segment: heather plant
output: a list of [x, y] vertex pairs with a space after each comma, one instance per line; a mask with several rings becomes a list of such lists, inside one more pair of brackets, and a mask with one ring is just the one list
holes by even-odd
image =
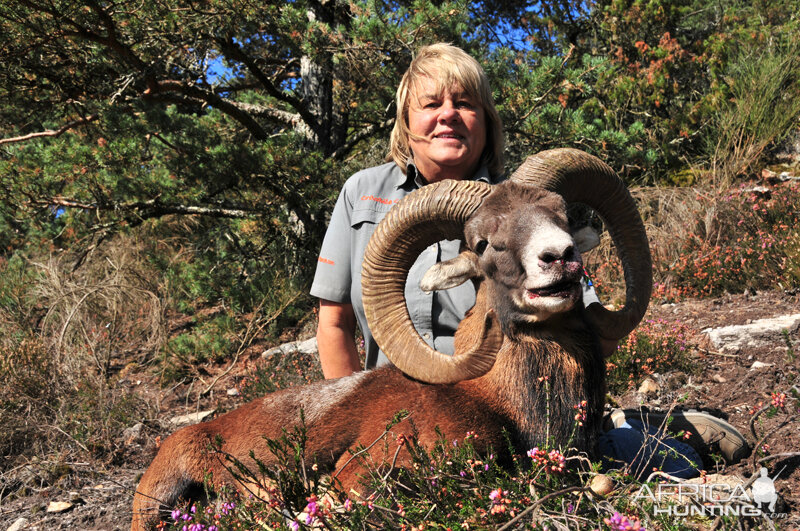
[[611, 393], [620, 394], [641, 381], [642, 378], [650, 374], [676, 370], [691, 372], [693, 368], [689, 355], [690, 329], [679, 322], [669, 322], [658, 318], [658, 320], [645, 320], [627, 337], [619, 345], [607, 361], [607, 378], [608, 388]]
[[[675, 301], [693, 297], [708, 297], [776, 287], [787, 290], [800, 288], [800, 215], [796, 207], [800, 199], [800, 188], [795, 184], [784, 183], [775, 185], [749, 183], [718, 193], [705, 189], [675, 189], [635, 190], [650, 238], [654, 277], [653, 297], [655, 301]], [[584, 259], [601, 300], [616, 303], [622, 296], [622, 271], [608, 237], [604, 235], [603, 244]]]
[[[431, 450], [422, 448], [411, 433], [397, 436], [390, 429], [405, 416], [402, 412], [388, 423], [385, 435], [373, 444], [383, 444], [390, 457], [384, 461], [372, 462], [363, 458], [363, 449], [357, 449], [353, 458], [365, 467], [366, 489], [373, 494], [363, 497], [331, 490], [331, 481], [318, 476], [315, 465], [308, 462], [303, 454], [304, 429], [298, 428], [275, 441], [267, 440], [270, 450], [282, 460], [273, 471], [256, 462], [257, 473], [237, 462], [232, 468], [239, 479], [263, 488], [244, 497], [226, 492], [226, 507], [237, 507], [225, 520], [219, 513], [196, 505], [173, 513], [171, 522], [164, 522], [164, 529], [180, 529], [190, 521], [200, 530], [223, 525], [232, 527], [245, 522], [258, 522], [270, 529], [296, 529], [319, 526], [331, 529], [394, 529], [445, 528], [480, 529], [522, 518], [537, 499], [542, 499], [542, 512], [564, 513], [577, 520], [587, 511], [580, 505], [583, 491], [581, 467], [567, 467], [568, 461], [584, 463], [583, 470], [589, 470], [588, 462], [582, 457], [566, 457], [558, 449], [534, 448], [525, 456], [513, 456], [511, 468], [508, 463], [501, 464], [494, 453], [484, 456], [475, 451], [474, 442], [480, 435], [471, 431], [462, 438], [450, 441], [442, 437]], [[407, 450], [411, 458], [410, 467], [396, 468], [395, 458], [401, 449]], [[588, 511], [591, 504], [583, 502]]]
[[[590, 486], [600, 466], [583, 456], [546, 445], [528, 450], [526, 454], [500, 458], [501, 452], [480, 453], [475, 450], [475, 443], [480, 440], [480, 432], [469, 432], [456, 439], [441, 438], [430, 448], [420, 447], [412, 433], [397, 434], [396, 422], [407, 417], [402, 412], [388, 423], [385, 434], [369, 446], [381, 445], [387, 459], [372, 461], [364, 457], [363, 449], [357, 449], [352, 457], [364, 467], [365, 491], [344, 493], [335, 489], [336, 480], [320, 475], [312, 457], [304, 452], [305, 429], [302, 425], [287, 431], [279, 439], [263, 441], [280, 460], [277, 466], [264, 468], [263, 463], [231, 462], [231, 472], [249, 488], [238, 492], [229, 485], [220, 489], [218, 502], [210, 504], [194, 503], [177, 508], [159, 524], [158, 529], [212, 531], [244, 528], [297, 530], [312, 528], [336, 530], [371, 529], [530, 529], [542, 527], [577, 529], [589, 527], [602, 530], [683, 529], [688, 522], [685, 517], [671, 515], [665, 510], [654, 514], [652, 502], [633, 500], [642, 484], [623, 472], [611, 472], [602, 479], [611, 481], [614, 489], [603, 495], [593, 493]], [[411, 460], [400, 469], [397, 465], [397, 454], [407, 450]], [[725, 518], [735, 526], [736, 517]], [[658, 487], [649, 482], [650, 491]]]
[[796, 208], [800, 195], [800, 189], [795, 185], [774, 187], [767, 189], [749, 187], [742, 185], [725, 195], [716, 202], [716, 228], [708, 235], [691, 234], [682, 246], [679, 259], [671, 265], [665, 282], [656, 286], [655, 295], [666, 298], [716, 296], [727, 292], [734, 293], [767, 288], [777, 284], [786, 289], [797, 288], [800, 284], [796, 271], [799, 256], [797, 247], [799, 214]]
[[[770, 391], [769, 400], [765, 405], [763, 400], [752, 409], [749, 425], [752, 438], [756, 442], [754, 446], [755, 451], [752, 459], [755, 467], [756, 458], [761, 464], [781, 456], [772, 454], [769, 442], [771, 438], [776, 437], [784, 429], [797, 429], [797, 424], [800, 419], [800, 390], [797, 385], [793, 385], [786, 390], [778, 391]], [[774, 419], [767, 426], [766, 419]]]

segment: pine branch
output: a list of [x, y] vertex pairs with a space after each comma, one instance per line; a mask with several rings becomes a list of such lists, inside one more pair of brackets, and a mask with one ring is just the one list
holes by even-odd
[[148, 99], [163, 93], [176, 92], [197, 100], [201, 100], [217, 109], [239, 122], [258, 140], [266, 140], [269, 136], [260, 124], [254, 120], [252, 116], [236, 103], [226, 99], [211, 91], [201, 89], [197, 85], [178, 80], [168, 80], [164, 81], [156, 81], [142, 94]]
[[52, 206], [95, 211], [105, 211], [128, 212], [143, 220], [170, 214], [197, 215], [221, 218], [253, 218], [261, 214], [261, 209], [239, 207], [235, 208], [223, 207], [216, 207], [176, 204], [163, 204], [153, 200], [138, 202], [101, 204], [97, 203], [89, 203], [72, 199], [59, 197], [54, 197], [45, 199], [37, 199], [26, 202], [22, 206]]
[[224, 54], [233, 60], [240, 62], [245, 65], [252, 74], [262, 85], [269, 95], [288, 104], [297, 111], [300, 116], [312, 130], [317, 121], [315, 117], [302, 100], [278, 88], [266, 74], [258, 66], [254, 60], [242, 51], [240, 46], [235, 43], [231, 37], [226, 39], [217, 39], [217, 42]]
[[48, 130], [5, 139], [0, 139], [0, 145], [22, 142], [35, 138], [46, 137], [57, 137], [61, 135], [65, 132], [76, 127], [88, 124], [98, 119], [98, 114], [92, 114], [92, 115], [69, 122], [58, 129], [52, 130]]
[[361, 141], [369, 137], [394, 125], [395, 118], [390, 118], [382, 122], [365, 127], [350, 137], [344, 144], [331, 154], [331, 157], [335, 160], [341, 160]]

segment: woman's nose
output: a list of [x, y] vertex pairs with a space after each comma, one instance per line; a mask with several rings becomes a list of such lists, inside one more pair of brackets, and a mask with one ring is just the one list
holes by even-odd
[[457, 109], [451, 104], [446, 104], [442, 106], [441, 111], [439, 115], [439, 120], [443, 122], [450, 122], [459, 120], [460, 116]]

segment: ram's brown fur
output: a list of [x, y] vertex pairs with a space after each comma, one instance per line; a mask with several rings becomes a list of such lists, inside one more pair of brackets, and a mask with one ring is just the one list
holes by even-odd
[[[551, 437], [566, 442], [574, 426], [574, 405], [588, 399], [591, 411], [600, 412], [604, 390], [600, 355], [587, 357], [571, 340], [564, 342], [578, 350], [569, 352], [553, 339], [549, 340], [526, 340], [520, 343], [505, 342], [493, 369], [483, 377], [450, 385], [430, 385], [410, 379], [394, 368], [383, 368], [338, 380], [317, 382], [301, 389], [286, 389], [261, 398], [208, 422], [184, 428], [167, 438], [137, 489], [149, 497], [136, 495], [132, 530], [144, 528], [144, 517], [153, 517], [159, 500], [169, 507], [201, 484], [209, 471], [215, 483], [234, 483], [225, 461], [208, 449], [218, 436], [223, 440], [222, 451], [250, 465], [249, 451], [265, 463], [274, 463], [275, 459], [268, 451], [263, 437], [279, 438], [282, 430], [300, 424], [300, 408], [305, 407], [308, 440], [307, 455], [313, 456], [321, 468], [335, 473], [347, 493], [352, 489], [360, 493], [359, 476], [362, 471], [355, 460], [344, 466], [357, 444], [366, 445], [382, 436], [387, 422], [402, 408], [411, 413], [410, 417], [392, 428], [389, 438], [415, 433], [421, 445], [430, 446], [438, 439], [437, 428], [448, 438], [461, 438], [469, 431], [478, 432], [477, 449], [486, 451], [490, 444], [501, 456], [505, 446], [504, 429], [520, 452], [544, 441], [545, 426], [549, 421]], [[473, 342], [468, 337], [470, 330], [479, 328], [486, 297], [479, 295], [477, 304], [461, 325], [456, 341]], [[594, 414], [580, 431], [575, 442], [583, 450], [589, 449], [600, 419]], [[565, 334], [580, 331], [580, 312], [563, 319]], [[383, 460], [383, 445], [378, 444], [371, 451], [373, 460]], [[550, 393], [550, 418], [546, 416], [542, 397]], [[398, 462], [401, 467], [409, 457], [406, 449], [401, 449]]]

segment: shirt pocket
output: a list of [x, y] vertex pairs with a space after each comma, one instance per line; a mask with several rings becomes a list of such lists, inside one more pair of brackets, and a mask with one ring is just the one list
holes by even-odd
[[377, 225], [386, 215], [388, 211], [378, 211], [371, 209], [361, 209], [355, 210], [351, 213], [351, 227], [354, 229], [365, 229], [372, 232]]

